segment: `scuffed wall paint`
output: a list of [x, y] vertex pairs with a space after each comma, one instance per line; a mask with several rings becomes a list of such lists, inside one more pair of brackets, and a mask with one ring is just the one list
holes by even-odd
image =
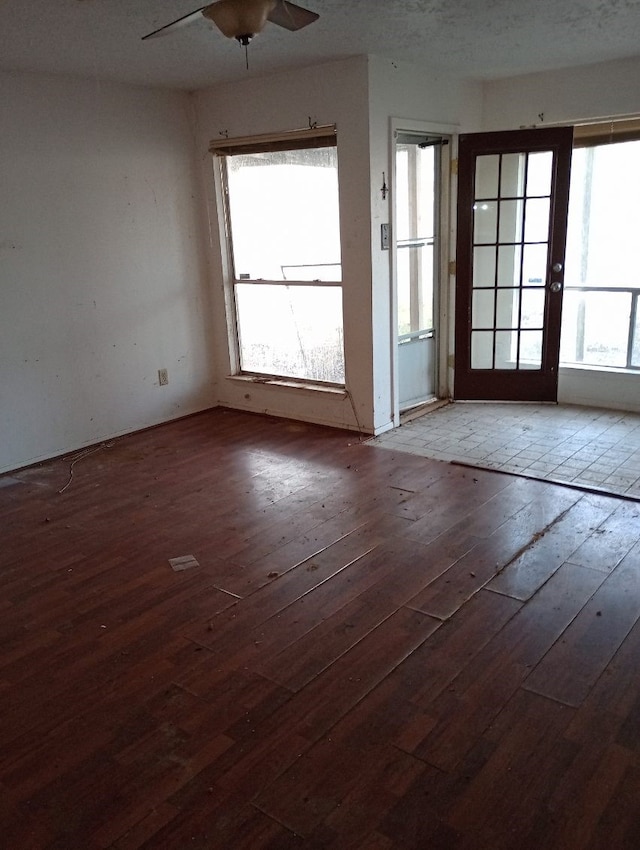
[[[116, 435], [171, 419], [211, 405], [210, 312], [199, 207], [199, 184], [189, 119], [189, 95], [58, 77], [14, 73], [0, 75], [0, 167], [3, 196], [0, 206], [0, 241], [9, 248], [0, 251], [0, 470], [11, 469]], [[168, 369], [169, 386], [158, 387], [158, 368]]]

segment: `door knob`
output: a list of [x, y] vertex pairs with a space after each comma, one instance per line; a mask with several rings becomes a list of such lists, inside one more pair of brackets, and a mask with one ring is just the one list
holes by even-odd
[[557, 262], [553, 264], [552, 268], [553, 272], [558, 273], [562, 271], [563, 267], [561, 263]]
[[551, 292], [556, 293], [560, 292], [562, 289], [562, 283], [559, 281], [554, 281], [550, 283], [549, 288]]

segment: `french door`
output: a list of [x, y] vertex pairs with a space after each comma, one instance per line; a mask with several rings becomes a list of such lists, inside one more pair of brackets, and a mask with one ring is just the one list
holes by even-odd
[[573, 128], [555, 128], [461, 135], [459, 141], [456, 285], [456, 315], [454, 395], [455, 399], [534, 401], [556, 401], [566, 232]]

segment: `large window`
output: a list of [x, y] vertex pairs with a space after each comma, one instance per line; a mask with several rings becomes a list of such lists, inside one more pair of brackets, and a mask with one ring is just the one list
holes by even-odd
[[569, 212], [561, 346], [561, 363], [590, 366], [640, 369], [640, 314], [638, 302], [640, 291], [640, 245], [637, 209], [640, 192], [640, 147], [638, 122], [622, 122], [619, 126], [596, 125], [576, 131], [577, 144], [572, 159], [570, 208]]
[[239, 140], [213, 146], [221, 164], [225, 194], [228, 244], [233, 281], [237, 352], [241, 373], [339, 385], [344, 385], [344, 368], [337, 154], [334, 131], [294, 135], [291, 139]]

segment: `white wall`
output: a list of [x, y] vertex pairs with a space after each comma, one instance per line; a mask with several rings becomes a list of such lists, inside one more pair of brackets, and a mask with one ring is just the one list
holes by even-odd
[[[0, 426], [0, 470], [6, 470], [207, 407], [213, 403], [208, 288], [189, 95], [49, 76], [9, 73], [0, 75]], [[169, 386], [158, 387], [157, 369], [168, 368]]]
[[485, 101], [483, 130], [515, 129], [522, 126], [561, 124], [619, 116], [640, 114], [640, 58], [543, 73], [526, 75], [487, 83], [484, 90]]
[[[202, 165], [202, 178], [207, 190], [211, 231], [211, 263], [214, 306], [217, 374], [216, 399], [221, 405], [338, 426], [372, 430], [372, 380], [371, 273], [368, 144], [367, 57], [357, 58], [214, 87], [196, 95], [198, 115], [198, 150]], [[212, 159], [208, 152], [209, 142], [224, 133], [231, 137], [306, 128], [311, 120], [319, 125], [336, 124], [339, 168], [346, 380], [351, 399], [344, 394], [319, 392], [295, 387], [245, 383], [228, 377], [233, 371], [230, 363], [225, 319], [224, 274], [220, 233], [221, 224], [214, 189]]]
[[[485, 84], [484, 130], [514, 129], [521, 126], [577, 123], [600, 118], [640, 115], [640, 58], [553, 72], [528, 75]], [[560, 402], [608, 407], [640, 412], [640, 375], [613, 371], [572, 368], [560, 368], [558, 398]]]

